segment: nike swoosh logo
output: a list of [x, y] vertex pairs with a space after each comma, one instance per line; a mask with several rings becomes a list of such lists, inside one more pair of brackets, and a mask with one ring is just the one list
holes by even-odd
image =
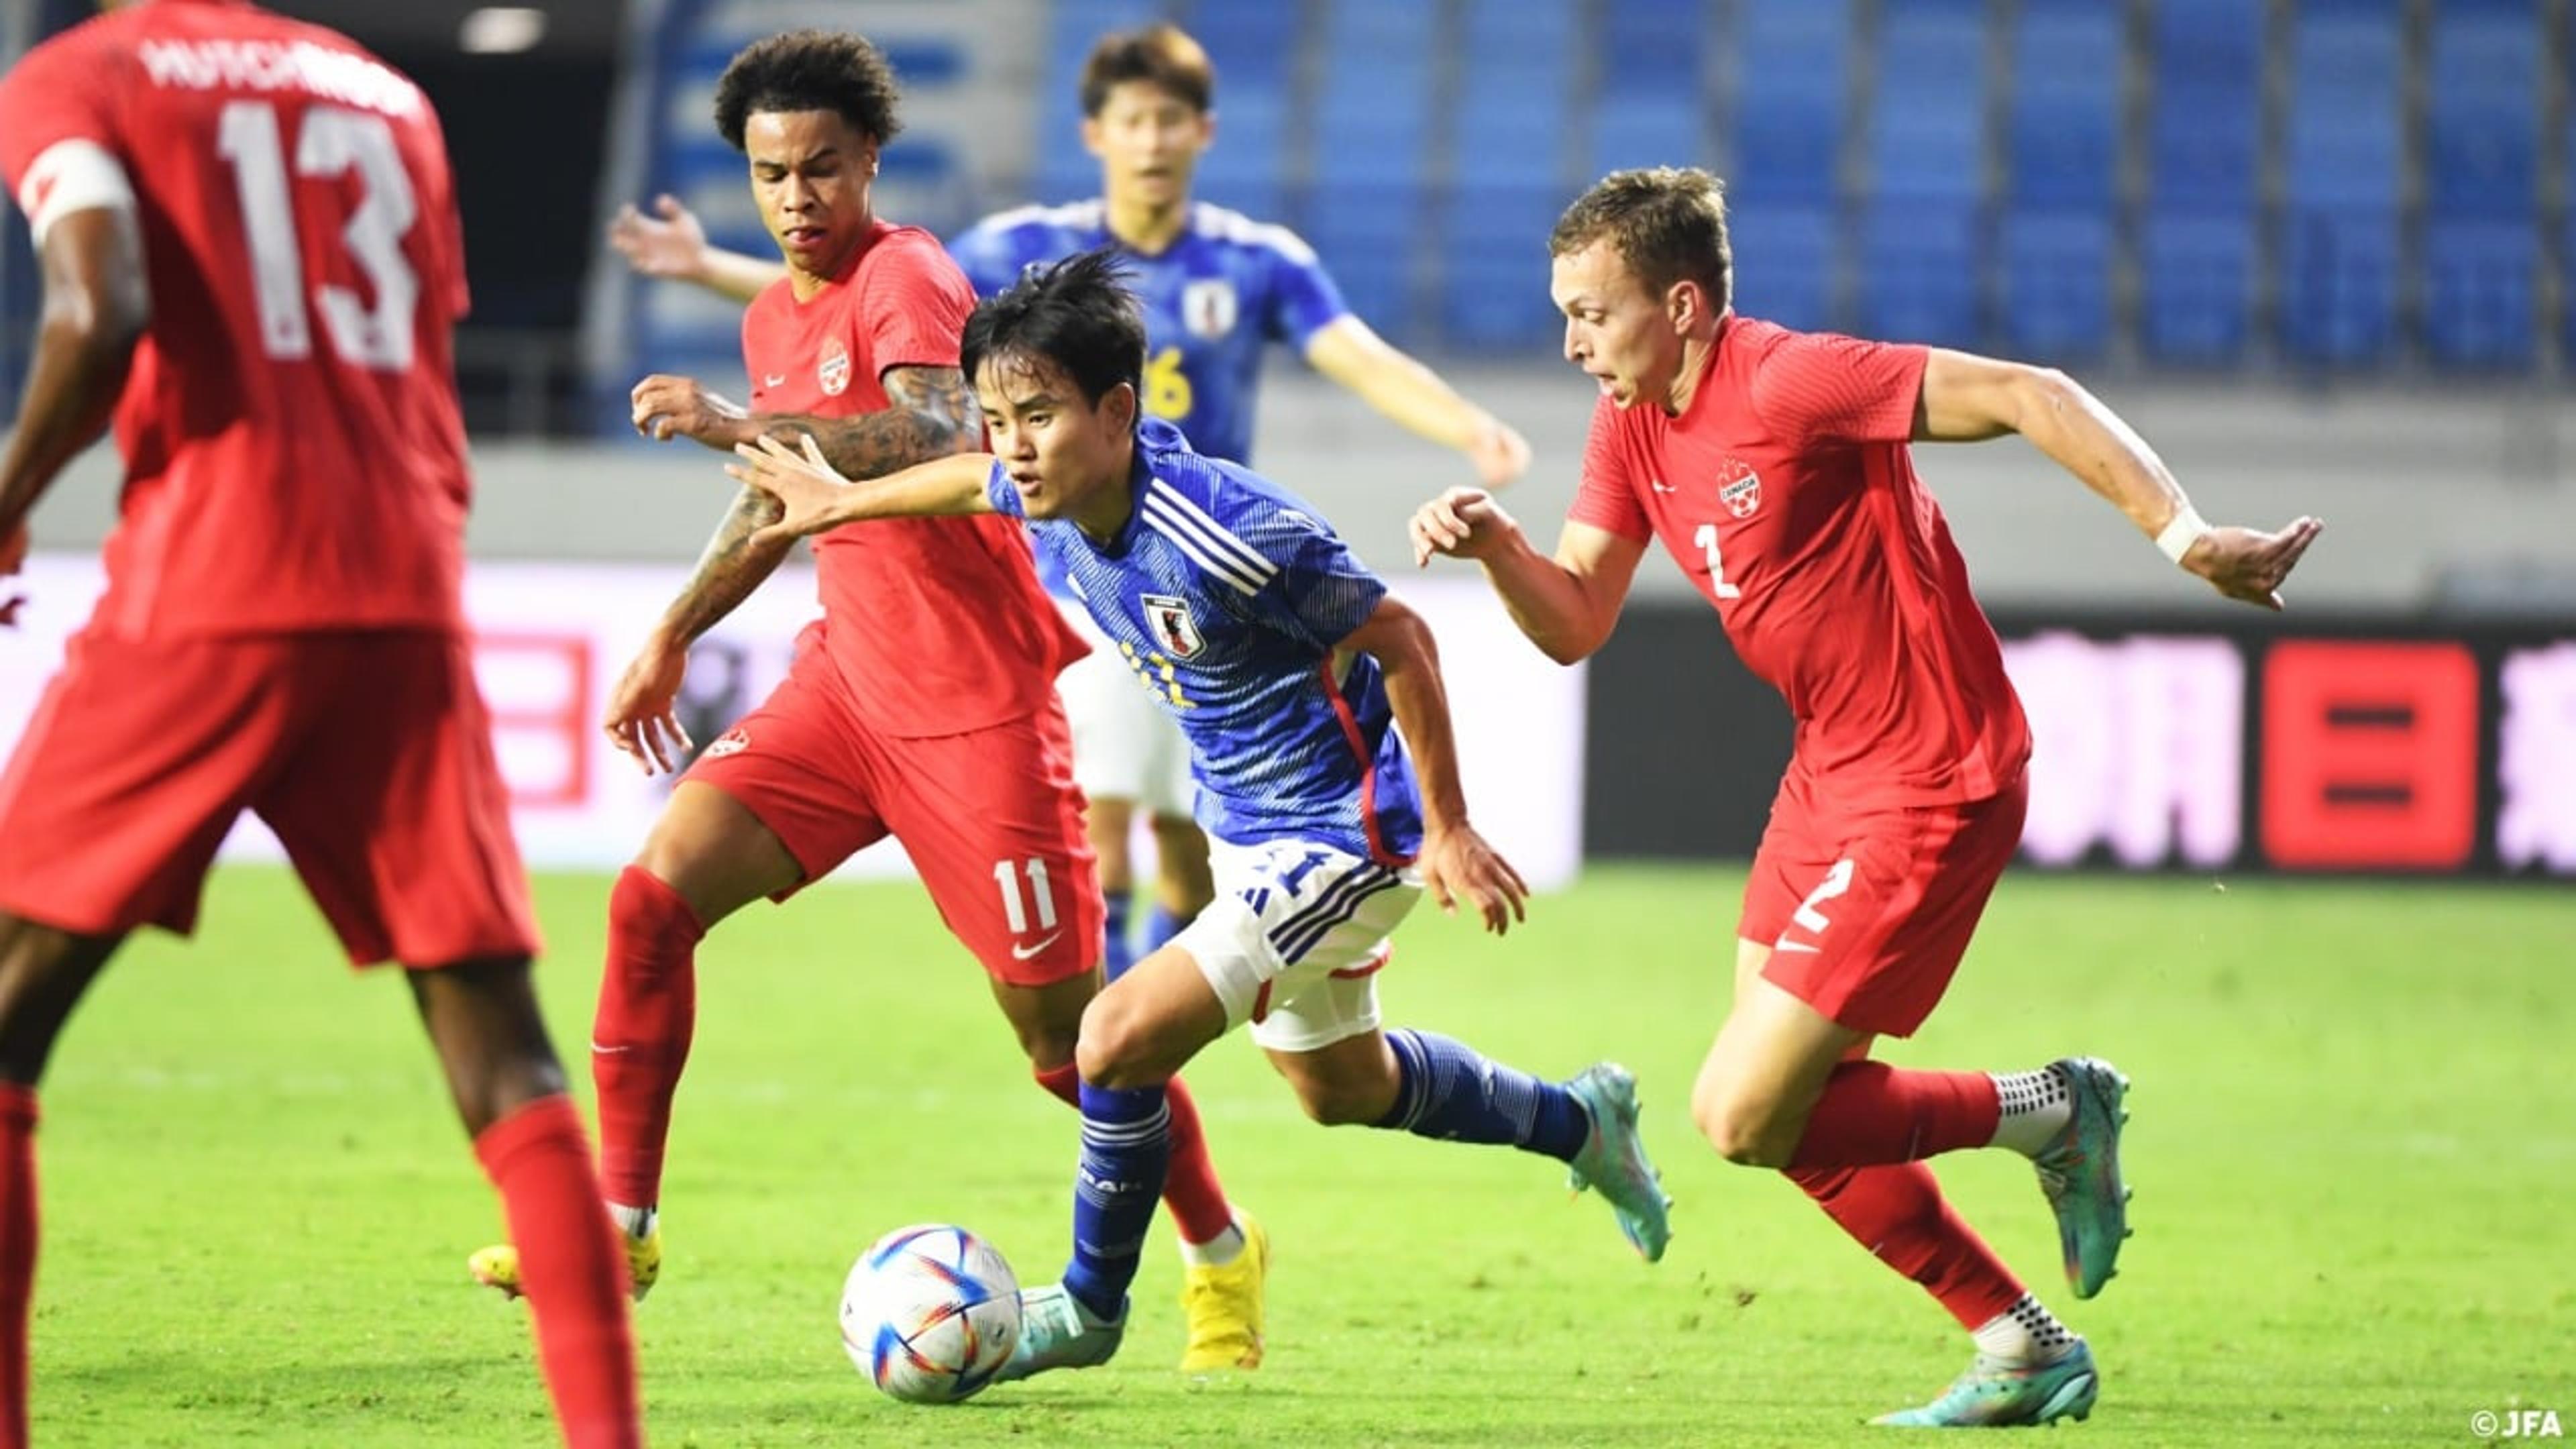
[[764, 387], [778, 387], [783, 385], [786, 380], [784, 375], [765, 375], [763, 379]]
[[1820, 946], [1815, 944], [1785, 940], [1779, 940], [1774, 947], [1775, 953], [1802, 953], [1815, 954], [1820, 953]]
[[589, 1046], [593, 1054], [621, 1054], [629, 1052], [633, 1049], [631, 1046], [619, 1045], [614, 1046], [601, 1043], [594, 1038]]
[[1011, 950], [1015, 960], [1025, 961], [1031, 959], [1042, 952], [1063, 934], [1061, 929], [1025, 946], [1015, 944]]
[[1664, 483], [1659, 480], [1650, 480], [1650, 486], [1655, 492], [1668, 494], [1680, 491], [1675, 487]]

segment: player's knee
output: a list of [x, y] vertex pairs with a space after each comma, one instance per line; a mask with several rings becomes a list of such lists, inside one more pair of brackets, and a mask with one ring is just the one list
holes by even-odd
[[1083, 1082], [1116, 1090], [1147, 1085], [1156, 1080], [1152, 1033], [1143, 1013], [1134, 1008], [1129, 995], [1112, 990], [1095, 996], [1083, 1012], [1074, 1056]]
[[1015, 1023], [1014, 1028], [1020, 1045], [1035, 1072], [1049, 1072], [1076, 1061], [1080, 1031], [1077, 1025], [1058, 1026], [1051, 1023]]
[[1770, 1113], [1763, 1104], [1749, 1099], [1721, 1080], [1704, 1079], [1694, 1088], [1692, 1114], [1696, 1127], [1722, 1158], [1739, 1166], [1775, 1168], [1786, 1166], [1795, 1143], [1781, 1144]]

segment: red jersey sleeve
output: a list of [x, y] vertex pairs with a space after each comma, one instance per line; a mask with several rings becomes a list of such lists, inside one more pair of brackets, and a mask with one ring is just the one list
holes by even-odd
[[1637, 499], [1628, 449], [1621, 436], [1620, 411], [1606, 395], [1599, 400], [1591, 422], [1578, 490], [1567, 520], [1596, 527], [1640, 543], [1652, 542], [1653, 526]]
[[963, 328], [975, 305], [975, 295], [963, 272], [934, 239], [923, 233], [891, 237], [868, 258], [858, 293], [859, 326], [867, 332], [868, 352], [880, 376], [895, 367], [958, 367]]
[[[9, 194], [16, 197], [32, 162], [52, 145], [71, 138], [92, 141], [131, 167], [119, 135], [112, 99], [125, 89], [119, 67], [110, 65], [114, 57], [95, 43], [95, 21], [34, 48], [0, 80], [0, 177], [5, 177]], [[20, 198], [23, 206], [39, 198]]]
[[1791, 334], [1761, 360], [1750, 385], [1751, 405], [1767, 426], [1799, 447], [1808, 444], [1904, 443], [1911, 439], [1929, 349], [1923, 346], [1880, 343], [1834, 334]]

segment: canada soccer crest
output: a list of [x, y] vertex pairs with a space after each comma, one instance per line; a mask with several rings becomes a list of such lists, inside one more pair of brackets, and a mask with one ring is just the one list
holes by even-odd
[[851, 362], [847, 349], [838, 338], [828, 340], [820, 357], [818, 372], [819, 385], [826, 395], [836, 396], [844, 392], [850, 382]]
[[1759, 508], [1761, 501], [1761, 486], [1759, 477], [1749, 466], [1738, 459], [1729, 459], [1720, 470], [1718, 496], [1733, 518], [1742, 519], [1752, 516]]
[[1232, 330], [1238, 317], [1239, 305], [1236, 290], [1231, 282], [1223, 279], [1207, 279], [1190, 282], [1184, 289], [1180, 300], [1184, 327], [1194, 336], [1207, 339], [1221, 338]]
[[1149, 594], [1140, 597], [1147, 626], [1158, 650], [1172, 659], [1185, 660], [1194, 658], [1204, 650], [1206, 642], [1196, 623], [1186, 600], [1175, 596]]

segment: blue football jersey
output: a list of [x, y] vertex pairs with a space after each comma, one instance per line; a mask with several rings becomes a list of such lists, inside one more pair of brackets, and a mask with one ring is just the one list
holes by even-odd
[[[1158, 255], [1123, 252], [1129, 286], [1142, 302], [1148, 343], [1143, 402], [1148, 414], [1179, 426], [1203, 455], [1249, 464], [1259, 371], [1264, 347], [1274, 340], [1302, 350], [1312, 335], [1348, 312], [1338, 290], [1310, 247], [1284, 227], [1262, 224], [1225, 208], [1197, 202], [1179, 238]], [[1116, 243], [1106, 224], [1104, 202], [1094, 200], [1053, 207], [1030, 206], [993, 215], [962, 234], [948, 248], [980, 296], [989, 297], [1015, 283], [1027, 268]]]
[[[1360, 857], [1391, 861], [1416, 855], [1422, 835], [1421, 800], [1375, 659], [1336, 647], [1376, 609], [1387, 588], [1309, 506], [1279, 486], [1237, 465], [1201, 455], [1170, 425], [1147, 419], [1138, 432], [1134, 509], [1114, 540], [1098, 544], [1068, 520], [1031, 521], [1039, 551], [1070, 579], [1074, 593], [1142, 683], [1176, 719], [1190, 742], [1201, 825], [1214, 837], [1237, 845], [1289, 839], [1321, 842]], [[1018, 493], [997, 463], [986, 491], [998, 512], [1024, 518]]]

